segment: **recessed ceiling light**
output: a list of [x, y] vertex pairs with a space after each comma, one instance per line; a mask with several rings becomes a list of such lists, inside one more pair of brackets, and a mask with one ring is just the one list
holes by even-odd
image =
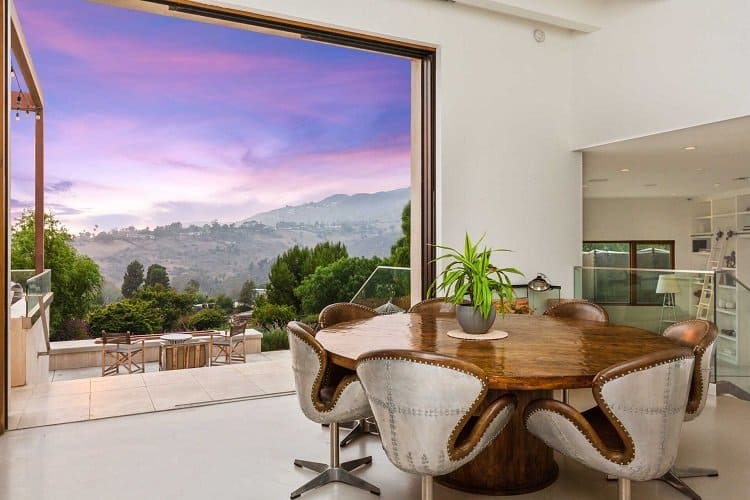
[[722, 184], [718, 183], [714, 183], [713, 185], [714, 187], [718, 187]]
[[699, 167], [695, 169], [697, 170], [696, 171], [700, 172], [705, 170], [704, 169], [703, 167]]
[[592, 183], [603, 182], [607, 182], [608, 180], [608, 178], [594, 178], [590, 179], [586, 182]]
[[671, 193], [671, 196], [677, 196], [677, 193]]
[[654, 183], [650, 183], [648, 184], [643, 184], [643, 187], [655, 187], [658, 185]]
[[690, 145], [692, 146], [686, 146], [683, 148], [684, 150], [689, 151], [695, 150], [698, 148], [695, 146]]
[[630, 172], [630, 169], [628, 168], [623, 168], [618, 171], [625, 173]]
[[586, 184], [583, 184], [582, 187], [583, 188], [587, 188], [590, 187]]

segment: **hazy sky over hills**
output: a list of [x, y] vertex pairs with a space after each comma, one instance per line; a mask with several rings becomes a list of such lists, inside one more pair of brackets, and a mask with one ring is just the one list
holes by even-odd
[[[14, 0], [42, 83], [46, 104], [46, 203], [73, 232], [94, 227], [151, 226], [177, 221], [235, 221], [266, 209], [318, 200], [335, 193], [375, 192], [409, 185], [409, 143], [410, 63], [403, 59], [160, 16], [77, 0]], [[12, 119], [12, 203], [14, 212], [33, 204], [33, 118]]]

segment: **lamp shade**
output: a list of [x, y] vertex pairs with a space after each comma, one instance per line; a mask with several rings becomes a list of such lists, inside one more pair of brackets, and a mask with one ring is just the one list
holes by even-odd
[[680, 292], [680, 287], [675, 275], [671, 274], [663, 274], [659, 275], [656, 288], [656, 294], [662, 294], [667, 293], [674, 294]]

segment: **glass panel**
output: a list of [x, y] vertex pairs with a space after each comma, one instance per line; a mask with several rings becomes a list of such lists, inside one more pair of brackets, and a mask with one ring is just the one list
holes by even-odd
[[406, 310], [411, 306], [410, 289], [410, 268], [386, 266], [378, 266], [355, 295], [350, 302], [360, 304], [375, 309], [382, 314], [401, 312]]
[[611, 268], [628, 268], [630, 264], [630, 245], [625, 242], [588, 242], [583, 244], [583, 250], [582, 261], [586, 267], [597, 268], [606, 268], [587, 273], [586, 278], [582, 283], [582, 297], [597, 303], [630, 303], [630, 276], [628, 271], [621, 271]]
[[37, 275], [34, 270], [11, 270], [11, 317], [20, 317], [24, 316], [28, 317], [41, 302], [42, 298], [51, 291], [51, 270], [46, 270]]
[[[706, 271], [671, 271], [638, 269], [614, 270], [585, 267], [578, 267], [574, 274], [576, 298], [583, 298], [600, 304], [607, 310], [612, 323], [632, 326], [659, 333], [672, 323], [698, 317], [699, 302], [704, 286], [704, 277], [707, 281], [707, 289], [712, 286], [713, 273]], [[635, 282], [639, 283], [644, 293], [656, 298], [654, 303], [647, 305], [630, 305], [627, 300], [620, 303], [608, 303], [596, 300], [596, 295], [589, 293], [595, 285], [599, 296], [610, 296], [620, 292], [622, 285], [620, 275], [614, 274], [623, 272], [633, 275]], [[713, 303], [709, 301], [709, 306], [701, 312], [713, 321]], [[607, 291], [611, 287], [615, 292]]]
[[747, 285], [736, 279], [735, 270], [722, 270], [717, 273], [716, 316], [716, 323], [719, 330], [714, 356], [714, 375], [712, 380], [720, 384], [718, 388], [720, 393], [731, 392], [736, 388], [750, 394], [750, 313], [750, 290]]
[[[668, 269], [672, 268], [671, 244], [659, 243], [636, 243], [636, 267], [640, 269]], [[664, 298], [656, 293], [657, 283], [659, 275], [654, 273], [643, 273], [636, 276], [635, 284], [636, 286], [636, 304], [661, 304]]]

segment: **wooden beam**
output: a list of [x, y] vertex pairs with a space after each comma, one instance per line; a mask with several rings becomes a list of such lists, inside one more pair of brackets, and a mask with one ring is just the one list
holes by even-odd
[[[27, 111], [35, 111], [40, 109], [33, 100], [30, 94], [27, 92], [22, 93], [17, 91], [11, 91], [11, 110]], [[19, 96], [21, 97], [20, 102], [19, 101]]]
[[9, 385], [8, 376], [8, 344], [10, 325], [8, 313], [10, 309], [8, 284], [10, 280], [9, 265], [9, 252], [10, 248], [9, 233], [9, 200], [10, 196], [9, 183], [10, 170], [9, 165], [9, 104], [10, 48], [10, 18], [8, 2], [0, 2], [0, 54], [2, 54], [2, 62], [0, 70], [0, 105], [3, 111], [0, 120], [0, 247], [0, 284], [3, 288], [0, 292], [0, 434], [7, 430], [7, 410]]
[[21, 72], [24, 82], [28, 88], [29, 93], [37, 108], [43, 108], [44, 104], [43, 93], [21, 25], [14, 5], [13, 0], [8, 0], [11, 20], [11, 45], [12, 51], [15, 56], [18, 66], [17, 70]]
[[39, 117], [35, 121], [35, 206], [34, 219], [35, 241], [35, 269], [37, 274], [43, 272], [45, 267], [44, 236], [44, 173], [45, 169], [44, 162], [44, 117], [41, 111], [39, 111]]

